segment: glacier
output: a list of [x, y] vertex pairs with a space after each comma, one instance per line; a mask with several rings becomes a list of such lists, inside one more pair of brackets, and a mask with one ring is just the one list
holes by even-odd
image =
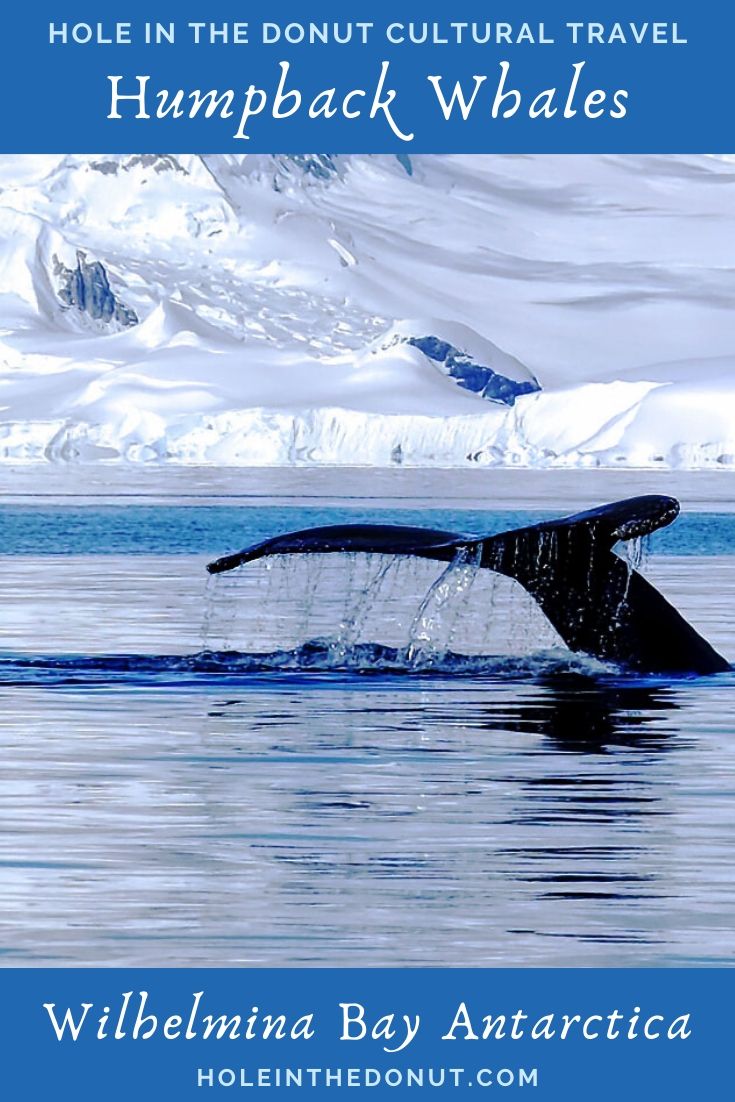
[[708, 156], [556, 156], [122, 155], [0, 157], [0, 459], [5, 463], [132, 463], [219, 466], [471, 466], [735, 469], [735, 158]]

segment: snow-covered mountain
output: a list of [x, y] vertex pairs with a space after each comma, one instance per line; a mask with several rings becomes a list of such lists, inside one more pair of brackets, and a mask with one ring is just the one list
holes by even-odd
[[735, 467], [735, 163], [727, 158], [696, 156], [387, 156], [279, 155], [161, 156], [6, 156], [0, 159], [0, 458], [14, 462], [50, 459], [265, 465], [295, 463], [354, 464]]

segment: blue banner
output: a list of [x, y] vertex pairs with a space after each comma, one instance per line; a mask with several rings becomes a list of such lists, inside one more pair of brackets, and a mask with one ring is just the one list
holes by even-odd
[[0, 1016], [5, 1054], [4, 1093], [9, 1098], [142, 1099], [191, 1099], [225, 1091], [266, 1090], [269, 1097], [342, 1097], [343, 1090], [373, 1098], [404, 1097], [435, 1089], [454, 1098], [471, 1098], [492, 1087], [547, 1100], [686, 1099], [696, 1096], [705, 1084], [726, 1083], [729, 1072], [729, 1014], [733, 973], [724, 970], [508, 969], [406, 970], [177, 970], [6, 970]]
[[594, 6], [537, 0], [491, 7], [469, 0], [457, 5], [403, 1], [388, 11], [373, 4], [297, 3], [198, 3], [163, 0], [103, 8], [78, 1], [64, 4], [11, 5], [4, 15], [0, 75], [3, 149], [8, 152], [226, 152], [329, 150], [343, 152], [728, 152], [731, 146], [733, 8], [712, 2], [655, 4], [602, 1]]

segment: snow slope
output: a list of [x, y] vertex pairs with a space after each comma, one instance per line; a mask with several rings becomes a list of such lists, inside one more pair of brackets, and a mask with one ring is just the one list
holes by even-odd
[[229, 465], [356, 464], [696, 467], [735, 468], [735, 163], [727, 158], [611, 156], [304, 157], [222, 156], [25, 156], [0, 158], [0, 458], [9, 461], [134, 461]]

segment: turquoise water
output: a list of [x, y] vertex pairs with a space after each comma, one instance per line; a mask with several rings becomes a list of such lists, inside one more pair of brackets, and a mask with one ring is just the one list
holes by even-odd
[[[355, 504], [341, 507], [307, 506], [159, 506], [149, 505], [65, 506], [56, 508], [0, 505], [0, 539], [4, 555], [185, 554], [220, 554], [290, 530], [335, 523], [392, 523], [442, 528], [461, 533], [487, 535], [560, 516], [559, 511], [530, 510], [404, 509]], [[727, 555], [735, 553], [735, 513], [699, 513], [680, 516], [673, 526], [650, 536], [650, 553], [669, 555]]]
[[[437, 646], [414, 661], [394, 661], [381, 634], [410, 624], [395, 611], [420, 599], [431, 579], [405, 569], [382, 589], [348, 563], [345, 576], [273, 572], [212, 585], [204, 570], [206, 559], [285, 529], [344, 520], [386, 519], [387, 512], [358, 502], [349, 507], [15, 506], [0, 508], [0, 740], [0, 952], [5, 964], [415, 964], [662, 965], [729, 962], [733, 960], [735, 899], [735, 674], [679, 679], [632, 676], [547, 647], [524, 604], [487, 590], [457, 591], [455, 612], [430, 622]], [[725, 654], [735, 659], [735, 564], [732, 515], [693, 514], [654, 538], [648, 574]], [[542, 512], [394, 511], [387, 519], [483, 532], [543, 518]], [[344, 636], [346, 607], [363, 634]], [[374, 608], [354, 614], [367, 586]], [[489, 644], [468, 655], [467, 638]], [[493, 619], [499, 631], [479, 638]]]

